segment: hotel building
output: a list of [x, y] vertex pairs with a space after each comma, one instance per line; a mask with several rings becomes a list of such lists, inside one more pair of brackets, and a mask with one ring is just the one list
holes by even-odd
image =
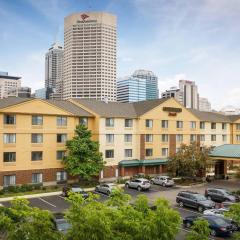
[[77, 13], [67, 16], [64, 21], [64, 67], [63, 90], [63, 99], [76, 98], [85, 98], [102, 100], [104, 99], [108, 99], [108, 101], [116, 101], [116, 16], [107, 13], [99, 12], [88, 12], [86, 13]]
[[[100, 147], [106, 166], [99, 176], [100, 180], [113, 179], [120, 177], [128, 177], [140, 172], [147, 174], [159, 174], [166, 173], [168, 156], [177, 152], [182, 143], [188, 144], [195, 141], [201, 146], [216, 146], [216, 153], [212, 156], [214, 160], [212, 169], [217, 175], [226, 174], [233, 169], [240, 166], [240, 116], [226, 116], [221, 114], [187, 109], [173, 98], [160, 99], [130, 103], [109, 102], [87, 99], [53, 100], [27, 99], [12, 97], [0, 100], [0, 186], [30, 183], [43, 183], [44, 185], [60, 183], [72, 178], [64, 170], [61, 160], [66, 153], [65, 140], [73, 138], [75, 127], [80, 123], [85, 123], [92, 132], [94, 140], [99, 141]], [[235, 152], [239, 151], [239, 155]]]

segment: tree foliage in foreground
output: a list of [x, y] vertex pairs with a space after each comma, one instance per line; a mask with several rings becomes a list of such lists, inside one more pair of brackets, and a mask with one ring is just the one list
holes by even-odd
[[62, 236], [54, 229], [54, 225], [52, 219], [52, 215], [48, 211], [42, 210], [38, 208], [33, 208], [29, 206], [29, 202], [25, 199], [14, 199], [11, 203], [10, 208], [0, 207], [0, 239], [5, 240], [56, 240], [62, 239]]
[[72, 226], [67, 235], [70, 239], [76, 240], [80, 239], [83, 240], [133, 240], [173, 240], [178, 232], [181, 224], [181, 219], [179, 213], [171, 208], [168, 202], [163, 199], [159, 199], [155, 202], [156, 210], [151, 210], [146, 196], [140, 194], [134, 204], [130, 204], [131, 199], [129, 195], [125, 195], [121, 190], [116, 190], [111, 195], [109, 200], [105, 202], [100, 202], [96, 201], [96, 196], [92, 195], [87, 199], [85, 201], [80, 195], [72, 194], [69, 199], [71, 205], [66, 217]]
[[78, 125], [75, 130], [75, 136], [70, 140], [66, 141], [66, 146], [68, 154], [63, 160], [64, 165], [66, 170], [73, 176], [79, 176], [85, 179], [89, 179], [94, 176], [98, 176], [100, 171], [104, 168], [104, 163], [102, 155], [99, 151], [99, 143], [92, 140], [92, 135], [90, 130], [88, 130], [86, 126], [82, 125]]
[[189, 234], [187, 235], [186, 240], [208, 240], [209, 238], [210, 233], [209, 222], [204, 219], [197, 219], [199, 220], [194, 221], [193, 225]]
[[200, 149], [199, 145], [198, 144], [194, 142], [189, 145], [182, 144], [178, 152], [174, 154], [169, 157], [168, 167], [168, 171], [174, 176], [186, 177], [190, 177], [197, 176], [200, 172], [205, 172], [206, 168], [210, 161], [209, 153], [211, 150], [211, 148], [204, 147]]

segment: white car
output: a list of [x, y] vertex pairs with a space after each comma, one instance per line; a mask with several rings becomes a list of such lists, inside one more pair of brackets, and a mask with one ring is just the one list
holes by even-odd
[[209, 209], [204, 211], [203, 214], [206, 215], [212, 215], [222, 217], [224, 217], [224, 213], [228, 211], [226, 208], [220, 208], [218, 209]]
[[103, 193], [109, 195], [110, 195], [113, 190], [117, 188], [117, 185], [113, 183], [103, 183], [101, 184], [96, 186], [95, 191], [98, 192]]
[[165, 187], [169, 186], [169, 187], [174, 185], [175, 184], [173, 180], [174, 179], [172, 179], [168, 176], [157, 176], [151, 179], [151, 183], [154, 184], [161, 185]]
[[146, 179], [142, 178], [138, 178], [136, 179], [132, 179], [126, 182], [125, 185], [126, 188], [134, 188], [138, 190], [139, 191], [145, 190], [149, 190], [151, 186], [149, 181]]

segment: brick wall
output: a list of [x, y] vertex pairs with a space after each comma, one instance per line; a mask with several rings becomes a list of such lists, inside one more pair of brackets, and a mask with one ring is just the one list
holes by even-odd
[[171, 155], [176, 153], [176, 134], [170, 134], [169, 145], [169, 154]]
[[146, 135], [142, 134], [140, 136], [140, 160], [146, 159], [145, 158], [145, 136]]

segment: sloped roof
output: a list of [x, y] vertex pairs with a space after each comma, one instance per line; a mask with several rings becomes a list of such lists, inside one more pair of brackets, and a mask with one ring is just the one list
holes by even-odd
[[188, 109], [189, 111], [201, 120], [203, 121], [210, 122], [229, 122], [231, 121], [229, 117], [230, 116], [227, 116], [223, 114], [212, 112], [206, 112], [193, 109]]
[[216, 147], [211, 151], [210, 156], [214, 157], [218, 157], [233, 158], [239, 158], [240, 160], [240, 144], [226, 144], [224, 145], [223, 145]]
[[43, 100], [55, 106], [71, 113], [74, 115], [79, 116], [89, 117], [93, 116], [92, 114], [78, 106], [68, 101], [60, 100]]
[[125, 117], [136, 118], [156, 107], [169, 99], [159, 99], [143, 101], [131, 103], [109, 102], [107, 103], [103, 101], [86, 99], [71, 99], [74, 101], [82, 105], [96, 113], [101, 116], [108, 117]]
[[13, 97], [10, 97], [6, 98], [0, 99], [0, 109], [12, 106], [18, 104], [32, 100], [34, 99], [32, 98], [25, 98]]
[[240, 115], [230, 115], [228, 116], [229, 118], [232, 122], [236, 121], [240, 119]]

